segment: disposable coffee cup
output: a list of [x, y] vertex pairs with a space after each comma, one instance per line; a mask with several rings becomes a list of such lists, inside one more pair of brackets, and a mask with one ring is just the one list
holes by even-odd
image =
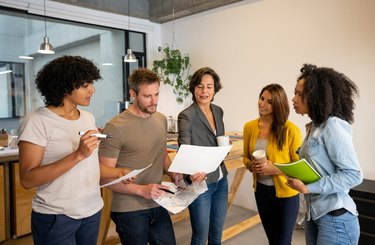
[[230, 145], [229, 136], [228, 136], [222, 135], [224, 136], [218, 136], [217, 139], [218, 146], [226, 146]]
[[258, 150], [254, 151], [252, 155], [253, 155], [254, 158], [260, 162], [265, 163], [267, 162], [266, 153], [264, 150]]

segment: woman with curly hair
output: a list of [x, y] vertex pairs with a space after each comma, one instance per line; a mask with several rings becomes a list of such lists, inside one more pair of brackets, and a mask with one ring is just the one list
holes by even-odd
[[[34, 244], [96, 244], [99, 228], [101, 211], [103, 204], [100, 194], [99, 183], [100, 177], [107, 178], [115, 178], [129, 171], [118, 169], [100, 169], [97, 152], [98, 138], [89, 136], [97, 131], [93, 114], [77, 108], [77, 106], [88, 106], [95, 89], [92, 82], [101, 78], [98, 68], [90, 60], [77, 56], [64, 56], [47, 63], [38, 73], [36, 79], [36, 87], [44, 98], [45, 107], [41, 107], [28, 115], [21, 124], [19, 130], [19, 144], [20, 180], [23, 187], [28, 189], [37, 187], [36, 195], [32, 203], [32, 232]], [[87, 132], [82, 136], [78, 135], [79, 131]]]
[[[258, 102], [259, 117], [246, 123], [243, 132], [243, 150], [244, 152], [243, 161], [245, 165], [253, 174], [253, 184], [256, 202], [259, 214], [270, 245], [291, 245], [293, 230], [299, 210], [299, 196], [297, 191], [291, 188], [286, 185], [286, 178], [279, 169], [275, 167], [274, 162], [285, 163], [298, 160], [299, 157], [296, 151], [301, 144], [302, 136], [299, 128], [288, 119], [290, 111], [287, 96], [282, 86], [278, 84], [269, 84], [262, 89], [259, 95]], [[257, 150], [262, 150], [266, 152], [267, 158], [267, 163], [254, 159], [252, 153]]]
[[352, 140], [352, 129], [350, 125], [353, 121], [354, 96], [358, 95], [358, 88], [348, 77], [330, 68], [318, 67], [306, 63], [302, 68], [295, 89], [295, 95], [292, 101], [297, 114], [307, 114], [312, 121], [306, 125], [307, 132], [306, 137], [299, 151], [300, 157], [306, 159], [323, 176], [316, 182], [306, 185], [299, 180], [291, 178], [288, 179], [288, 185], [300, 192], [305, 194], [307, 203], [306, 226], [306, 244], [358, 244], [360, 231], [357, 211], [355, 203], [349, 195], [349, 190], [362, 182], [363, 177]]

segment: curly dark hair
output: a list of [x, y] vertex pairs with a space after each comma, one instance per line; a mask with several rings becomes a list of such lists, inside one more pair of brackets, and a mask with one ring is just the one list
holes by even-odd
[[195, 89], [201, 82], [202, 77], [207, 74], [212, 76], [214, 81], [214, 90], [216, 94], [221, 88], [222, 90], [222, 85], [220, 81], [220, 77], [218, 75], [212, 68], [207, 67], [203, 67], [199, 69], [193, 74], [191, 79], [189, 83], [189, 90], [192, 94], [192, 99], [195, 103], [196, 99], [194, 93]]
[[354, 97], [359, 95], [359, 90], [352, 80], [351, 80], [343, 74], [338, 72], [331, 68], [319, 67], [309, 64], [304, 64], [300, 71], [302, 74], [298, 77], [297, 81], [304, 79], [304, 90], [302, 96], [302, 100], [306, 102], [309, 109], [309, 116], [316, 127], [325, 122], [329, 117], [334, 116], [338, 117], [350, 123], [354, 121], [353, 109], [355, 108]]
[[277, 84], [269, 84], [262, 89], [259, 95], [259, 99], [264, 91], [268, 91], [271, 95], [272, 100], [273, 120], [271, 127], [271, 134], [275, 139], [279, 150], [282, 150], [283, 145], [285, 141], [285, 136], [286, 130], [284, 126], [288, 118], [290, 111], [288, 99], [284, 89], [281, 85]]
[[87, 59], [79, 56], [62, 56], [51, 61], [45, 65], [38, 73], [35, 81], [38, 90], [44, 98], [45, 105], [62, 106], [64, 97], [68, 95], [71, 95], [73, 90], [77, 89], [85, 83], [91, 83], [102, 78], [99, 70], [94, 64], [94, 63]]
[[134, 90], [137, 95], [139, 91], [139, 86], [142, 84], [148, 84], [146, 85], [152, 84], [156, 82], [160, 85], [160, 77], [154, 72], [146, 68], [137, 68], [139, 69], [135, 69], [129, 77], [128, 80], [129, 89], [130, 89]]

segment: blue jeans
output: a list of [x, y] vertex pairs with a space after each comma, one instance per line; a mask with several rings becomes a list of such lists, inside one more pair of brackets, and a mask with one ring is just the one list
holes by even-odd
[[305, 233], [306, 243], [308, 245], [324, 244], [325, 245], [357, 245], [359, 241], [360, 229], [358, 218], [359, 217], [354, 215], [349, 212], [347, 212], [339, 216], [334, 216], [327, 214], [323, 216], [316, 220], [310, 220], [306, 222], [306, 229]]
[[189, 205], [189, 210], [192, 229], [192, 234], [191, 245], [205, 245], [208, 239], [208, 245], [221, 244], [222, 237], [222, 233], [226, 215], [228, 204], [228, 184], [227, 177], [224, 177], [217, 182], [209, 184], [206, 192], [201, 195]]
[[35, 245], [48, 245], [52, 244], [57, 245], [96, 245], [100, 223], [101, 211], [89, 217], [81, 219], [74, 219], [62, 214], [55, 215], [51, 214], [42, 214], [33, 211], [32, 214], [31, 221], [33, 241]]
[[293, 231], [299, 210], [299, 195], [297, 194], [296, 196], [285, 198], [280, 198], [276, 197], [276, 191], [274, 186], [268, 186], [258, 182], [257, 187], [255, 194], [256, 202], [259, 214], [270, 245], [291, 245]]
[[147, 245], [148, 242], [151, 245], [174, 245], [176, 244], [173, 226], [168, 211], [160, 206], [155, 208], [129, 212], [111, 212], [111, 217], [116, 225], [116, 230], [119, 235], [122, 245]]

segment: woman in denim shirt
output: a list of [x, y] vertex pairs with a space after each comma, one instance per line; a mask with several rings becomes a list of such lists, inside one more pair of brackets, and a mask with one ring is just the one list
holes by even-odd
[[307, 204], [306, 244], [358, 244], [360, 231], [357, 211], [355, 203], [348, 193], [350, 189], [362, 183], [363, 176], [352, 141], [352, 130], [350, 125], [353, 121], [354, 96], [358, 94], [358, 88], [352, 81], [343, 74], [339, 73], [332, 69], [305, 64], [301, 70], [301, 74], [297, 80], [293, 105], [297, 114], [307, 114], [313, 121], [306, 125], [307, 135], [299, 151], [300, 157], [306, 159], [322, 176], [317, 182], [306, 185], [298, 179], [288, 178], [288, 185], [306, 195]]

